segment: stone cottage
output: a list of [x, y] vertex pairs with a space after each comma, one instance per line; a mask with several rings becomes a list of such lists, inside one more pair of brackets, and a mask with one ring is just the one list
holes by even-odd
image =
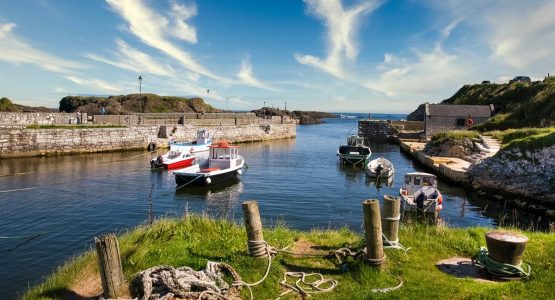
[[425, 135], [428, 140], [435, 133], [452, 130], [467, 130], [470, 126], [482, 123], [493, 115], [494, 111], [493, 105], [461, 105], [439, 104], [430, 104], [426, 103], [424, 109], [425, 107], [424, 119]]

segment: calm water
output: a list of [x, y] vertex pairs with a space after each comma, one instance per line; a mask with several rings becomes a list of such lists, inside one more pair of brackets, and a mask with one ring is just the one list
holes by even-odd
[[[0, 276], [0, 298], [10, 299], [25, 291], [28, 286], [39, 282], [60, 264], [91, 247], [94, 236], [112, 232], [120, 232], [146, 222], [148, 215], [148, 197], [151, 192], [155, 216], [180, 216], [186, 211], [207, 213], [214, 216], [241, 220], [240, 202], [249, 199], [257, 199], [266, 225], [282, 220], [289, 226], [297, 229], [350, 227], [358, 231], [362, 223], [362, 200], [370, 198], [381, 198], [385, 194], [397, 195], [404, 173], [420, 169], [394, 145], [372, 145], [373, 157], [384, 156], [394, 163], [397, 173], [393, 186], [378, 188], [365, 180], [364, 171], [340, 167], [335, 152], [348, 133], [356, 133], [357, 119], [333, 119], [322, 125], [297, 127], [297, 138], [240, 145], [249, 168], [240, 180], [226, 185], [209, 189], [175, 190], [175, 182], [171, 173], [150, 171], [148, 161], [153, 154], [147, 155], [143, 152], [96, 154], [45, 158], [5, 159], [0, 161]], [[496, 219], [502, 208], [495, 202], [475, 199], [463, 191], [440, 182], [439, 187], [444, 196], [442, 218], [453, 226], [496, 226]]]

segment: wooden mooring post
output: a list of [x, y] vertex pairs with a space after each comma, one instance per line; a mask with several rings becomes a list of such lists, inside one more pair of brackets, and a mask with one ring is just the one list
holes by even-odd
[[364, 223], [366, 243], [367, 260], [371, 265], [380, 266], [380, 270], [382, 270], [382, 266], [385, 261], [385, 254], [383, 248], [383, 244], [379, 201], [375, 199], [364, 200], [363, 203]]
[[103, 297], [106, 298], [115, 299], [123, 296], [124, 280], [118, 242], [116, 236], [113, 234], [109, 234], [95, 239], [96, 250], [99, 264], [99, 268], [103, 290]]
[[243, 217], [247, 233], [249, 254], [255, 257], [264, 257], [266, 254], [265, 248], [262, 246], [264, 242], [262, 222], [261, 222], [259, 210], [257, 202], [253, 200], [242, 202]]
[[388, 246], [393, 246], [397, 245], [399, 240], [398, 235], [399, 224], [400, 218], [400, 198], [396, 198], [392, 196], [388, 195], [384, 195], [383, 199], [383, 216], [381, 221], [383, 232], [385, 239], [384, 244]]

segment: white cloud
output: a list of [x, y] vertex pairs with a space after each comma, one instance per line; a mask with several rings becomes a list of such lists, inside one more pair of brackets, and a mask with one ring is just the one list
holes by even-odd
[[197, 43], [196, 28], [186, 23], [187, 20], [197, 15], [197, 8], [195, 4], [188, 5], [180, 4], [174, 0], [171, 4], [171, 15], [174, 19], [174, 27], [169, 31], [173, 36], [186, 41], [193, 43]]
[[52, 55], [38, 49], [34, 48], [22, 39], [12, 33], [17, 24], [12, 23], [0, 23], [0, 61], [17, 64], [24, 63], [35, 65], [47, 70], [59, 73], [69, 73], [76, 69], [81, 69], [86, 67], [84, 65]]
[[293, 54], [299, 63], [311, 66], [320, 69], [337, 77], [342, 78], [346, 77], [343, 64], [345, 59], [352, 61], [358, 56], [358, 48], [356, 38], [357, 33], [362, 17], [376, 9], [381, 5], [381, 1], [377, 0], [367, 0], [349, 9], [344, 9], [341, 0], [304, 0], [307, 5], [308, 12], [323, 20], [326, 27], [327, 49], [327, 57], [323, 59], [310, 55]]
[[168, 65], [164, 65], [153, 59], [147, 54], [132, 47], [122, 40], [118, 39], [116, 40], [117, 52], [113, 54], [116, 59], [109, 59], [93, 53], [84, 54], [87, 58], [124, 69], [133, 71], [139, 73], [147, 73], [164, 76], [175, 76], [175, 72], [172, 67]]
[[347, 98], [343, 96], [335, 96], [334, 95], [333, 100], [339, 103], [345, 103], [347, 102]]
[[106, 0], [112, 9], [125, 19], [128, 24], [128, 30], [143, 42], [149, 46], [157, 49], [181, 63], [184, 67], [194, 72], [213, 79], [222, 80], [222, 78], [216, 75], [200, 64], [196, 62], [192, 56], [187, 52], [181, 49], [168, 38], [173, 36], [193, 43], [196, 42], [196, 34], [192, 35], [195, 29], [185, 24], [186, 17], [190, 17], [196, 14], [196, 7], [194, 13], [190, 11], [191, 7], [176, 4], [172, 6], [172, 16], [177, 20], [172, 28], [167, 17], [160, 15], [145, 5], [142, 0]]
[[92, 79], [86, 79], [74, 76], [65, 76], [65, 78], [69, 80], [78, 85], [89, 88], [95, 93], [104, 93], [102, 92], [113, 94], [124, 94], [128, 91], [123, 88], [123, 87], [115, 85], [111, 83], [98, 79], [90, 78]]
[[249, 59], [247, 58], [243, 59], [239, 73], [237, 75], [240, 80], [244, 83], [251, 86], [259, 88], [273, 91], [277, 91], [276, 89], [261, 81], [255, 77], [252, 70], [252, 66]]

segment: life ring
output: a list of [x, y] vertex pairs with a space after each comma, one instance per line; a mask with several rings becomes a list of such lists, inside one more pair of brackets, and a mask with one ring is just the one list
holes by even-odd
[[473, 119], [469, 118], [466, 120], [466, 125], [470, 127], [471, 126], [474, 124]]

